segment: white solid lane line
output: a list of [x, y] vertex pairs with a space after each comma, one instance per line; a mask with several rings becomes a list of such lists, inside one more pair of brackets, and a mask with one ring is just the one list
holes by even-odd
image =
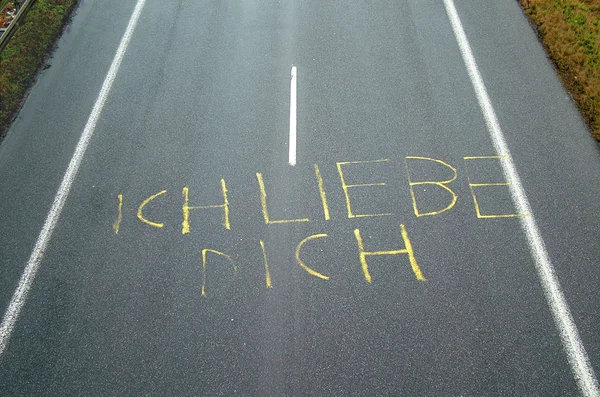
[[75, 151], [56, 194], [42, 229], [39, 235], [26, 267], [2, 320], [0, 327], [0, 358], [6, 348], [19, 315], [26, 302], [27, 297], [55, 227], [58, 221], [76, 175], [97, 123], [130, 41], [146, 0], [138, 0], [125, 32], [104, 81], [101, 89], [76, 147]]
[[297, 107], [297, 70], [296, 66], [292, 66], [291, 71], [290, 96], [290, 112], [289, 135], [289, 164], [293, 166], [296, 165], [296, 129]]
[[521, 218], [521, 224], [527, 238], [531, 254], [556, 326], [559, 331], [562, 343], [575, 378], [582, 393], [586, 396], [600, 396], [599, 385], [565, 298], [556, 275], [540, 232], [538, 228], [528, 200], [501, 129], [496, 115], [457, 12], [453, 0], [444, 0], [445, 7], [476, 95], [495, 149], [498, 156], [506, 156], [501, 163], [506, 180], [512, 183], [509, 189], [518, 212], [531, 215]]

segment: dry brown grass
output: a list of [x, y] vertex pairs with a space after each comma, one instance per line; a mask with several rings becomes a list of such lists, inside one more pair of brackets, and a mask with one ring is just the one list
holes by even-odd
[[0, 12], [0, 27], [4, 27], [4, 28], [8, 27], [13, 18], [16, 14], [16, 10], [14, 4], [15, 3], [11, 3], [6, 6]]
[[596, 139], [600, 142], [600, 0], [520, 0], [526, 13], [537, 27], [538, 33], [550, 57], [556, 66], [559, 75], [564, 85], [572, 95]]

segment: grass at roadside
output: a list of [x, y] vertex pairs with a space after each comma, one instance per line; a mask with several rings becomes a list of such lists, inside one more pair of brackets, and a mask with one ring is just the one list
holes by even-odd
[[0, 137], [6, 132], [27, 91], [33, 82], [37, 73], [60, 33], [64, 23], [78, 0], [37, 0], [29, 11], [24, 22], [18, 29], [0, 56]]
[[600, 0], [520, 0], [525, 12], [537, 28], [538, 33], [551, 59], [555, 65], [562, 82], [573, 97], [596, 139], [600, 142]]

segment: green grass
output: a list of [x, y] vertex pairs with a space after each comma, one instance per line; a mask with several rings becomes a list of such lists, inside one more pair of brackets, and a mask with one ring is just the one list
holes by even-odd
[[520, 0], [524, 10], [537, 29], [538, 34], [556, 68], [563, 83], [572, 96], [596, 139], [600, 142], [600, 0]]
[[0, 136], [4, 134], [8, 128], [13, 117], [18, 110], [37, 73], [60, 33], [67, 18], [78, 0], [37, 0], [29, 11], [24, 22], [18, 29], [0, 56]]

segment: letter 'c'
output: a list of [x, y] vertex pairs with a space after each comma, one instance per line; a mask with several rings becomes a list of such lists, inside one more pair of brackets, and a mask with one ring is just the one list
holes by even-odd
[[310, 240], [319, 238], [323, 238], [327, 237], [327, 234], [316, 234], [308, 237], [301, 241], [298, 245], [295, 252], [298, 263], [305, 271], [314, 276], [320, 278], [324, 280], [329, 280], [330, 277], [322, 274], [312, 269], [305, 264], [300, 258], [300, 251], [306, 242], [310, 241]]
[[143, 209], [146, 205], [157, 197], [168, 192], [165, 190], [162, 191], [157, 193], [149, 197], [142, 202], [138, 209], [137, 214], [138, 219], [144, 223], [154, 227], [161, 228], [165, 225], [162, 223], [153, 222], [145, 218], [142, 213]]

